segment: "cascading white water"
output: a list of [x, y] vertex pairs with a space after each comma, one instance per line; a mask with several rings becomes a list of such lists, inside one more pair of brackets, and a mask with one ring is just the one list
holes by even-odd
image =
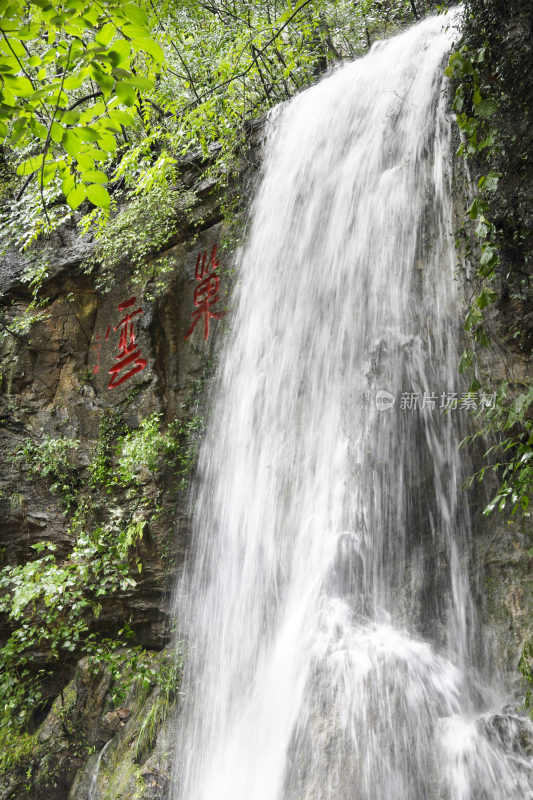
[[[448, 18], [430, 18], [292, 100], [274, 118], [241, 269], [231, 336], [223, 357], [212, 415], [200, 459], [191, 564], [177, 591], [176, 612], [188, 655], [172, 796], [178, 800], [517, 800], [532, 796], [531, 763], [516, 744], [510, 715], [496, 732], [488, 712], [496, 694], [481, 685], [483, 661], [468, 580], [470, 520], [460, 489], [462, 470], [457, 448], [464, 411], [441, 412], [441, 394], [460, 390], [457, 369], [462, 312], [454, 279], [455, 262], [450, 185], [450, 123], [441, 73], [451, 40]], [[425, 409], [401, 408], [400, 393], [426, 393]], [[393, 408], [377, 410], [379, 389], [397, 398]]]

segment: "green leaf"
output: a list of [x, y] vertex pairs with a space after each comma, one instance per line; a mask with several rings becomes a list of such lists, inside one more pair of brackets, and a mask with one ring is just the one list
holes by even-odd
[[99, 208], [108, 209], [110, 204], [111, 199], [108, 191], [104, 186], [97, 184], [92, 184], [87, 187], [87, 196], [91, 203]]
[[40, 154], [42, 155], [32, 157], [22, 162], [17, 168], [17, 174], [22, 176], [26, 176], [32, 173], [41, 168], [44, 158], [44, 154]]
[[113, 77], [102, 70], [93, 63], [90, 69], [91, 75], [100, 87], [105, 98], [109, 97], [111, 94], [115, 85], [115, 81]]
[[137, 100], [137, 95], [135, 89], [128, 83], [122, 81], [118, 81], [116, 85], [116, 89], [115, 90], [117, 95], [123, 104], [129, 107], [133, 106]]
[[495, 138], [494, 134], [490, 133], [487, 137], [484, 138], [478, 146], [478, 151], [480, 151], [488, 147], [490, 147], [494, 144]]
[[466, 114], [467, 113], [461, 113], [457, 115], [457, 119], [456, 120], [458, 125], [461, 130], [465, 130], [467, 126], [468, 122], [468, 118]]
[[471, 219], [478, 219], [487, 209], [487, 204], [478, 197], [476, 197], [468, 209], [467, 212]]
[[62, 145], [66, 152], [73, 157], [77, 157], [81, 150], [83, 146], [81, 141], [75, 133], [71, 130], [65, 130], [62, 140]]
[[62, 191], [65, 196], [68, 196], [73, 189], [75, 185], [75, 180], [73, 175], [69, 173], [62, 181]]
[[87, 194], [86, 188], [82, 183], [73, 188], [67, 196], [67, 201], [68, 205], [73, 209], [71, 210], [76, 210], [86, 198]]
[[13, 131], [11, 137], [11, 142], [16, 145], [25, 134], [29, 125], [29, 121], [27, 117], [20, 117], [16, 119], [13, 125]]
[[482, 254], [480, 260], [480, 265], [484, 267], [488, 265], [494, 266], [494, 260], [497, 259], [497, 250], [490, 245], [484, 245], [482, 249]]
[[80, 87], [84, 82], [87, 77], [88, 73], [88, 69], [80, 70], [76, 75], [72, 75], [66, 78], [63, 84], [64, 88], [68, 90], [74, 90]]
[[0, 73], [4, 74], [11, 73], [16, 73], [19, 69], [18, 61], [14, 58], [9, 58], [3, 57], [3, 61], [0, 64]]
[[495, 102], [487, 99], [488, 100], [481, 100], [476, 107], [474, 112], [476, 116], [487, 118], [493, 115], [496, 111], [497, 107]]
[[22, 26], [18, 29], [16, 34], [17, 38], [23, 41], [29, 41], [37, 37], [41, 25], [37, 22], [31, 22]]
[[117, 121], [120, 125], [129, 126], [134, 125], [134, 119], [132, 115], [126, 112], [119, 109], [113, 109], [110, 113], [110, 118]]
[[139, 6], [132, 3], [129, 3], [121, 7], [121, 12], [127, 20], [131, 21], [136, 26], [144, 27], [148, 25], [148, 19], [144, 11]]
[[111, 22], [109, 22], [103, 26], [100, 31], [96, 34], [95, 39], [96, 42], [106, 47], [111, 41], [116, 33], [117, 33], [116, 28]]
[[36, 117], [31, 117], [29, 121], [29, 125], [34, 135], [43, 140], [46, 140], [48, 135], [48, 131], [46, 127], [37, 121]]
[[117, 145], [115, 137], [110, 133], [106, 132], [100, 134], [99, 143], [100, 147], [105, 151], [110, 153], [114, 153], [117, 149]]
[[[19, 23], [13, 19], [13, 21], [9, 20], [2, 20], [2, 30], [7, 33], [8, 32], [17, 32], [19, 27]], [[11, 36], [10, 39], [11, 41]]]
[[482, 325], [481, 325], [476, 328], [474, 335], [475, 340], [484, 347], [489, 347], [490, 341], [485, 329]]
[[459, 364], [459, 372], [462, 373], [472, 366], [472, 352], [463, 351]]
[[83, 156], [89, 158], [94, 161], [94, 160], [103, 161], [107, 159], [107, 154], [101, 150], [93, 147], [88, 147], [84, 149]]
[[479, 188], [488, 191], [493, 191], [497, 188], [500, 176], [499, 173], [490, 172], [489, 174], [480, 178], [478, 184]]
[[56, 173], [59, 166], [57, 162], [52, 162], [52, 163], [44, 165], [43, 172], [43, 186], [47, 186], [54, 178]]
[[65, 132], [65, 130], [62, 125], [54, 121], [51, 126], [50, 134], [53, 141], [57, 143], [61, 143], [63, 137]]
[[109, 55], [116, 54], [118, 60], [115, 66], [129, 61], [131, 51], [131, 47], [129, 42], [125, 40], [120, 40], [113, 43], [112, 47], [108, 51]]
[[144, 40], [139, 40], [135, 43], [138, 48], [150, 54], [156, 63], [161, 64], [164, 60], [164, 53], [162, 49], [157, 42], [152, 39], [142, 39]]
[[76, 135], [83, 141], [94, 142], [99, 140], [99, 134], [95, 130], [89, 127], [77, 127], [76, 130]]
[[63, 113], [61, 118], [61, 122], [67, 125], [72, 125], [78, 123], [80, 119], [80, 112], [75, 110], [70, 110]]
[[129, 23], [122, 26], [122, 31], [125, 36], [132, 41], [132, 44], [135, 48], [138, 42], [138, 41], [146, 39], [150, 37], [150, 33], [148, 29], [142, 25], [130, 24]]
[[[111, 64], [112, 68], [118, 68], [118, 66], [121, 62], [121, 58], [119, 54], [115, 50], [111, 49], [105, 54], [105, 62]], [[102, 57], [99, 58], [102, 60]]]
[[92, 156], [87, 151], [83, 151], [78, 154], [77, 159], [78, 165], [80, 169], [84, 171], [89, 170], [94, 168], [94, 160]]
[[464, 328], [468, 331], [470, 330], [482, 320], [482, 315], [480, 310], [476, 306], [471, 306], [466, 316]]
[[89, 171], [83, 172], [82, 177], [85, 182], [90, 182], [95, 183], [104, 184], [108, 182], [108, 178], [106, 174], [98, 170], [87, 170]]
[[152, 79], [140, 76], [134, 76], [128, 80], [128, 84], [140, 90], [144, 91], [148, 91], [152, 90], [155, 84], [154, 80]]
[[12, 91], [14, 95], [21, 97], [28, 97], [33, 94], [34, 88], [30, 80], [25, 77], [16, 77], [5, 73], [4, 78], [5, 85]]
[[120, 123], [113, 119], [103, 119], [98, 122], [101, 129], [114, 132], [120, 132], [121, 130]]
[[488, 287], [484, 287], [477, 299], [476, 302], [479, 308], [482, 310], [492, 303], [495, 303], [498, 297], [497, 293]]
[[79, 121], [84, 124], [90, 121], [96, 117], [102, 115], [106, 113], [106, 105], [103, 101], [99, 101], [92, 106], [82, 112], [80, 116]]

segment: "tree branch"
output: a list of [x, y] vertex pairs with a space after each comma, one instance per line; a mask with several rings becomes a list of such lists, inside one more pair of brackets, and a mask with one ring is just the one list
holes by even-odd
[[23, 185], [15, 197], [16, 201], [18, 202], [22, 197], [34, 176], [36, 172], [36, 170], [35, 169], [26, 179]]
[[[217, 85], [204, 93], [198, 98], [183, 108], [178, 114], [181, 115], [219, 90], [229, 85], [234, 81], [247, 75], [255, 65], [254, 60], [244, 71], [234, 75], [230, 78]], [[259, 56], [278, 38], [281, 33], [301, 10], [314, 0], [305, 0], [301, 4], [269, 40], [265, 44], [262, 48], [256, 50]]]
[[71, 40], [67, 54], [65, 68], [62, 76], [61, 83], [55, 107], [53, 111], [44, 146], [39, 185], [41, 200], [44, 213], [49, 229], [52, 227], [46, 206], [46, 203], [44, 197], [44, 173], [45, 159], [50, 145], [51, 135], [51, 131], [59, 106], [66, 76], [68, 72], [70, 57], [72, 46], [72, 42]]
[[[87, 95], [79, 99], [66, 109], [66, 111], [71, 111], [79, 105], [91, 99], [94, 99], [102, 95], [102, 91], [98, 90]], [[65, 110], [64, 108], [60, 110]]]
[[[172, 37], [169, 37], [171, 45], [177, 54], [179, 59], [183, 66], [185, 70], [192, 89], [195, 96], [198, 100], [198, 93], [195, 86], [193, 78], [187, 63], [182, 56], [174, 41]], [[150, 0], [150, 4], [158, 22], [160, 28], [163, 33], [166, 32], [161, 20], [154, 5], [153, 0]]]

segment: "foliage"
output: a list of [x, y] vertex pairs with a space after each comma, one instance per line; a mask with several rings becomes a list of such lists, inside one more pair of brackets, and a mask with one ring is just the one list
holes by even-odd
[[[70, 208], [75, 209], [86, 199], [98, 207], [109, 208], [110, 197], [105, 185], [109, 178], [101, 165], [117, 148], [116, 134], [137, 124], [133, 115], [124, 109], [141, 103], [139, 91], [150, 91], [154, 87], [153, 68], [163, 60], [163, 52], [153, 37], [146, 14], [138, 4], [111, 0], [88, 4], [85, 0], [69, 0], [53, 5], [44, 0], [3, 0], [0, 7], [1, 14], [0, 71], [2, 83], [0, 110], [0, 135], [5, 144], [15, 149], [23, 158], [17, 166], [17, 174], [38, 184], [47, 217], [44, 188], [53, 182], [60, 186]], [[137, 62], [143, 63], [145, 75], [137, 75]]]
[[115, 480], [124, 485], [138, 480], [139, 471], [145, 469], [152, 473], [157, 469], [161, 456], [176, 452], [178, 446], [176, 441], [171, 434], [160, 432], [161, 414], [154, 413], [141, 422], [139, 428], [119, 438], [117, 449], [118, 461]]
[[[472, 349], [462, 354], [461, 369], [475, 369], [472, 388], [480, 388], [477, 347], [492, 344], [495, 325], [486, 310], [496, 302], [505, 328], [504, 337], [529, 360], [533, 341], [533, 317], [531, 285], [533, 244], [533, 215], [529, 188], [533, 180], [531, 153], [533, 149], [533, 86], [530, 79], [533, 63], [530, 34], [533, 27], [533, 7], [517, 0], [465, 0], [461, 46], [451, 57], [447, 72], [456, 82], [454, 106], [463, 138], [460, 153], [468, 159], [471, 170], [478, 179], [478, 191], [468, 211], [478, 244], [473, 283], [473, 303], [468, 313], [465, 327], [472, 335]], [[499, 487], [484, 511], [488, 515], [495, 509], [515, 514], [519, 510], [528, 517], [533, 487], [533, 436], [531, 406], [533, 399], [533, 387], [513, 385], [500, 382], [495, 409], [486, 409], [480, 416], [480, 430], [469, 441], [480, 437], [492, 443], [484, 454], [488, 461], [471, 480], [483, 480], [488, 473], [496, 475]], [[532, 658], [533, 646], [531, 638], [524, 645], [519, 667], [527, 683], [526, 706], [533, 715], [531, 695], [533, 684]]]
[[500, 456], [497, 460], [485, 465], [467, 481], [467, 485], [471, 486], [476, 478], [480, 483], [489, 472], [495, 473], [500, 485], [483, 513], [490, 514], [496, 507], [500, 512], [509, 507], [513, 516], [519, 509], [528, 514], [529, 503], [533, 490], [533, 422], [530, 417], [530, 409], [533, 402], [533, 387], [529, 387], [528, 391], [517, 395], [513, 398], [509, 396], [509, 386], [505, 383], [501, 383], [494, 407], [485, 409], [481, 414], [482, 425], [474, 435], [467, 437], [466, 441], [471, 442], [479, 438], [488, 441], [496, 439], [496, 443], [491, 445], [484, 454], [484, 459], [492, 459], [496, 456]]
[[[37, 236], [63, 223], [71, 210], [92, 202], [102, 213], [85, 220], [85, 225], [95, 223], [97, 231], [114, 213], [112, 197], [125, 199], [154, 194], [153, 180], [169, 189], [175, 180], [175, 161], [197, 150], [212, 161], [212, 170], [221, 184], [226, 184], [244, 140], [244, 120], [258, 115], [312, 83], [330, 64], [362, 54], [373, 41], [436, 5], [428, 0], [362, 0], [355, 5], [351, 0], [261, 0], [252, 4], [243, 0], [183, 3], [179, 0], [141, 0], [137, 2], [65, 0], [53, 6], [45, 0], [4, 0], [0, 48], [0, 73], [3, 93], [0, 108], [0, 135], [4, 140], [6, 200], [13, 206], [4, 213], [3, 231], [21, 246], [28, 246]], [[138, 211], [137, 231], [143, 231], [143, 203], [137, 203], [129, 219]]]
[[98, 437], [91, 462], [88, 468], [90, 484], [93, 488], [97, 488], [99, 485], [112, 485], [113, 459], [116, 438], [125, 431], [126, 427], [123, 419], [121, 407], [110, 409], [109, 413], [102, 415], [100, 420]]
[[[150, 188], [146, 194], [137, 196], [118, 214], [107, 224], [101, 224], [96, 233], [97, 244], [94, 254], [86, 265], [89, 270], [98, 264], [98, 272], [97, 289], [104, 290], [112, 283], [115, 270], [122, 263], [129, 263], [133, 274], [133, 280], [142, 280], [148, 277], [146, 263], [151, 255], [163, 249], [175, 231], [177, 212], [181, 199], [173, 189], [158, 183]], [[96, 220], [93, 212], [85, 218], [84, 225], [88, 228], [93, 227]]]
[[204, 429], [204, 422], [201, 416], [196, 415], [189, 417], [183, 421], [174, 423], [169, 426], [176, 441], [177, 445], [174, 456], [175, 474], [179, 480], [178, 487], [181, 491], [185, 489], [191, 472], [196, 462], [198, 451], [198, 447], [200, 438]]
[[79, 441], [63, 437], [54, 437], [46, 435], [38, 443], [29, 437], [24, 440], [24, 444], [14, 454], [15, 461], [24, 462], [30, 475], [45, 478], [52, 481], [50, 488], [52, 492], [60, 494], [67, 508], [71, 506], [75, 499], [78, 486], [78, 469], [71, 463], [73, 451], [77, 450], [79, 446]]
[[181, 681], [183, 665], [181, 654], [172, 653], [164, 655], [159, 664], [156, 677], [156, 687], [153, 700], [148, 712], [144, 717], [139, 729], [134, 750], [134, 761], [141, 763], [154, 746], [157, 734], [167, 718], [173, 706], [178, 693]]
[[[82, 655], [91, 656], [95, 664], [105, 663], [116, 678], [115, 701], [124, 696], [123, 666], [126, 661], [132, 674], [148, 689], [157, 678], [140, 649], [127, 644], [133, 633], [125, 623], [112, 638], [99, 633], [101, 608], [114, 595], [132, 590], [137, 585], [133, 574], [142, 570], [139, 548], [148, 520], [159, 512], [156, 501], [145, 496], [146, 471], [153, 475], [162, 465], [164, 459], [174, 466], [183, 488], [195, 460], [200, 418], [194, 417], [171, 424], [164, 433], [161, 429], [161, 415], [156, 413], [143, 420], [137, 429], [129, 430], [123, 424], [121, 411], [102, 416], [99, 439], [88, 471], [90, 479], [85, 486], [70, 462], [72, 452], [79, 447], [79, 442], [63, 437], [44, 436], [38, 443], [27, 439], [15, 456], [25, 463], [30, 473], [48, 479], [75, 511], [69, 528], [74, 545], [66, 557], [58, 557], [56, 544], [41, 542], [32, 546], [36, 557], [22, 564], [7, 566], [0, 571], [0, 612], [6, 617], [11, 634], [0, 651], [0, 705], [4, 710], [6, 725], [21, 734], [39, 709], [47, 704], [42, 685], [50, 673], [64, 668]], [[119, 496], [110, 502], [99, 496], [103, 487], [108, 490], [127, 488], [129, 501], [126, 505]], [[36, 669], [32, 663], [36, 651], [44, 654], [44, 664]]]
[[[97, 619], [100, 613], [102, 598], [135, 586], [135, 580], [130, 576], [129, 549], [142, 534], [142, 529], [130, 527], [122, 532], [97, 528], [91, 533], [80, 530], [68, 559], [58, 562], [55, 555], [56, 546], [50, 542], [42, 542], [32, 546], [40, 557], [20, 565], [5, 567], [0, 573], [0, 610], [7, 618], [14, 629], [6, 643], [0, 650], [1, 675], [0, 682], [0, 702], [6, 715], [5, 724], [18, 726], [28, 722], [34, 712], [44, 701], [39, 681], [54, 664], [68, 663], [74, 653], [92, 655], [109, 655], [109, 648], [105, 649], [105, 641], [90, 629], [90, 619]], [[31, 667], [35, 648], [45, 652], [48, 667], [35, 674]]]
[[526, 692], [525, 705], [531, 716], [533, 717], [533, 638], [529, 638], [523, 647], [519, 664], [519, 668], [528, 685], [528, 688]]
[[[487, 347], [502, 334], [495, 330], [495, 321], [489, 310], [496, 304], [502, 318], [510, 317], [505, 335], [530, 358], [532, 341], [530, 268], [533, 242], [533, 216], [525, 188], [533, 177], [530, 159], [533, 118], [533, 91], [526, 77], [533, 66], [533, 57], [527, 34], [533, 22], [533, 11], [515, 1], [503, 4], [498, 0], [466, 0], [462, 26], [462, 40], [458, 49], [451, 56], [446, 72], [455, 84], [454, 108], [462, 140], [458, 153], [467, 159], [477, 181], [477, 191], [468, 210], [464, 232], [469, 256], [474, 265], [471, 303], [464, 326], [471, 337], [471, 347], [463, 353], [459, 370], [474, 370], [471, 390], [481, 388], [481, 381], [492, 379], [482, 374], [478, 355], [479, 347]], [[496, 408], [483, 410], [478, 435], [493, 443], [484, 454], [489, 461], [475, 476], [481, 481], [488, 472], [496, 473], [500, 486], [485, 511], [510, 509], [513, 515], [520, 507], [526, 513], [532, 488], [530, 463], [533, 451], [530, 410], [533, 393], [531, 386], [521, 387], [501, 383], [497, 388]]]
[[[487, 149], [491, 152], [495, 148], [496, 132], [490, 128], [488, 122], [496, 110], [496, 102], [481, 95], [479, 65], [484, 62], [486, 48], [482, 47], [471, 53], [465, 44], [452, 54], [444, 74], [457, 82], [453, 107], [457, 113], [456, 120], [462, 135], [462, 141], [457, 154], [469, 159]], [[476, 266], [473, 293], [473, 301], [468, 311], [465, 322], [465, 330], [471, 332], [474, 341], [486, 347], [489, 341], [484, 321], [484, 310], [497, 300], [498, 295], [490, 285], [499, 264], [496, 226], [488, 219], [490, 196], [497, 188], [500, 175], [493, 171], [478, 179], [478, 192], [467, 210], [469, 229], [478, 241], [480, 252]], [[461, 368], [471, 365], [471, 359], [465, 352]], [[472, 115], [466, 110], [471, 103]]]
[[13, 732], [4, 726], [0, 731], [0, 775], [4, 774], [13, 770], [26, 761], [35, 751], [37, 738], [35, 734], [31, 734], [25, 731], [19, 733], [14, 736]]

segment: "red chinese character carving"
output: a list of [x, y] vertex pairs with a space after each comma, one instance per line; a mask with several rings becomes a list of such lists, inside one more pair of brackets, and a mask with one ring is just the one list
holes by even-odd
[[218, 292], [220, 281], [219, 277], [215, 272], [220, 263], [216, 261], [217, 244], [212, 248], [211, 258], [207, 261], [207, 251], [198, 254], [196, 262], [195, 274], [196, 280], [201, 282], [196, 287], [194, 293], [194, 304], [196, 308], [192, 313], [193, 321], [191, 326], [185, 337], [186, 340], [191, 335], [200, 319], [204, 317], [204, 340], [207, 340], [209, 332], [209, 320], [212, 318], [221, 319], [226, 312], [215, 312], [210, 309], [220, 300]]
[[[140, 356], [140, 349], [137, 349], [136, 338], [132, 321], [135, 316], [142, 313], [142, 307], [136, 310], [125, 314], [125, 316], [113, 330], [117, 331], [120, 327], [119, 352], [116, 358], [117, 363], [114, 364], [109, 371], [111, 378], [108, 385], [108, 389], [115, 388], [137, 373], [143, 370], [147, 365], [147, 361]], [[118, 306], [118, 311], [124, 311], [134, 305], [136, 301], [136, 297], [132, 297], [130, 300], [122, 302]], [[122, 370], [130, 365], [134, 365], [126, 373], [119, 377]]]

